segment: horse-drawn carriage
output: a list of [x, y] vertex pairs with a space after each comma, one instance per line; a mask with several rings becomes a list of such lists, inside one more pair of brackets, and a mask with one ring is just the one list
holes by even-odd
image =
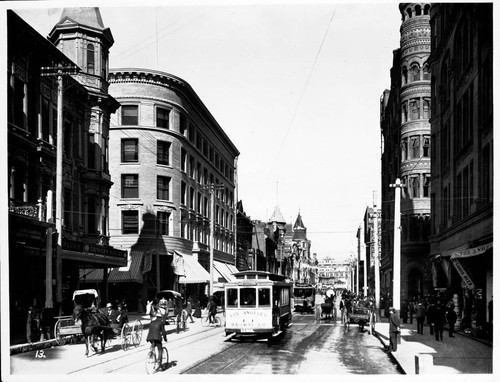
[[73, 294], [74, 310], [72, 315], [54, 317], [58, 319], [54, 328], [54, 336], [58, 344], [62, 345], [71, 340], [78, 340], [82, 337], [85, 337], [86, 345], [86, 355], [88, 355], [89, 344], [94, 351], [98, 351], [96, 344], [99, 338], [101, 341], [101, 350], [104, 351], [106, 340], [119, 339], [122, 349], [126, 350], [132, 345], [138, 347], [142, 339], [142, 331], [143, 327], [140, 320], [135, 320], [132, 322], [124, 322], [121, 324], [110, 321], [106, 312], [98, 309], [99, 301], [99, 297], [96, 289], [85, 289], [83, 290], [76, 290]]
[[182, 330], [186, 329], [187, 314], [182, 300], [182, 296], [179, 292], [172, 290], [162, 290], [157, 292], [155, 297], [152, 301], [148, 301], [146, 311], [147, 314], [153, 315], [157, 312], [161, 313], [162, 318], [166, 325], [175, 324], [177, 333]]
[[326, 320], [332, 318], [336, 319], [334, 301], [334, 291], [330, 289], [326, 291], [326, 295], [324, 303], [321, 304], [321, 316], [325, 316]]

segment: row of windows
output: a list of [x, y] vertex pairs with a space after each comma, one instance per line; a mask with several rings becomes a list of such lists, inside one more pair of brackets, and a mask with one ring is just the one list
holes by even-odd
[[[220, 171], [229, 181], [234, 182], [234, 176], [231, 165], [215, 150], [213, 146], [209, 144], [206, 138], [202, 136], [202, 133], [189, 123], [184, 115], [180, 114], [179, 130], [181, 134], [187, 137], [189, 141], [193, 143], [200, 153], [214, 165], [216, 169]], [[139, 105], [121, 105], [121, 124], [129, 126], [139, 126]], [[169, 129], [169, 120], [170, 110], [164, 107], [156, 106], [156, 127], [167, 129]]]
[[423, 7], [419, 4], [416, 5], [407, 7], [402, 14], [403, 18], [403, 22], [413, 17], [424, 15], [429, 15], [430, 8], [430, 4], [425, 4]]
[[421, 136], [417, 135], [415, 136], [411, 136], [408, 138], [404, 138], [401, 143], [401, 155], [402, 161], [405, 161], [411, 159], [429, 158], [430, 156], [431, 139], [430, 136]]
[[429, 64], [424, 64], [422, 68], [418, 63], [414, 63], [410, 65], [409, 69], [405, 66], [402, 67], [402, 85], [408, 84], [412, 82], [421, 81], [430, 81], [431, 78], [430, 73]]
[[[187, 151], [181, 147], [181, 165], [180, 169], [188, 174], [192, 179], [197, 181], [201, 185], [215, 184], [215, 196], [223, 202], [231, 206], [233, 203], [233, 192], [227, 187], [220, 183], [219, 179], [214, 177], [212, 173], [208, 174], [208, 170], [199, 162], [195, 161], [194, 157], [187, 155]], [[135, 138], [122, 139], [121, 148], [121, 159], [122, 163], [137, 163], [139, 160], [139, 140]], [[157, 141], [157, 164], [164, 165], [171, 165], [170, 157], [171, 143], [166, 141]], [[186, 198], [185, 189], [183, 189], [181, 194], [184, 199], [184, 205]]]
[[408, 122], [414, 120], [425, 119], [429, 119], [431, 116], [431, 102], [430, 98], [415, 98], [401, 103], [402, 123]]
[[[199, 213], [207, 217], [209, 216], [208, 210], [209, 206], [208, 197], [202, 195], [201, 192], [196, 192], [193, 187], [189, 187], [189, 200], [188, 197], [188, 187], [186, 183], [181, 180], [181, 198], [180, 203]], [[121, 179], [121, 199], [139, 199], [139, 174], [122, 174]], [[157, 181], [156, 194], [157, 200], [171, 201], [170, 188], [171, 177], [157, 175]], [[215, 205], [215, 224], [219, 224], [226, 228], [231, 228], [233, 216], [230, 210], [226, 210], [218, 205]]]
[[402, 197], [406, 199], [410, 199], [426, 197], [430, 197], [431, 178], [430, 174], [416, 174], [414, 175], [404, 176], [402, 179], [403, 182]]

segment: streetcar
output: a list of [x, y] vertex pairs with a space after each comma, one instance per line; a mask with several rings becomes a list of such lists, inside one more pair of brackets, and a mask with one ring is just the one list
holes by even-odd
[[293, 291], [294, 301], [294, 307], [296, 311], [314, 311], [315, 305], [316, 288], [312, 285], [304, 283], [295, 283]]
[[225, 320], [225, 330], [226, 336], [240, 337], [245, 336], [265, 337], [270, 340], [286, 330], [292, 319], [291, 302], [293, 283], [285, 276], [263, 271], [242, 271], [232, 274], [237, 280], [226, 283], [224, 288]]

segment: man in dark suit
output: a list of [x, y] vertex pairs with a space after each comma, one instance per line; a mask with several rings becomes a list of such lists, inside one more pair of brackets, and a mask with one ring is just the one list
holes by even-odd
[[393, 352], [397, 351], [397, 336], [399, 335], [400, 329], [400, 320], [398, 315], [393, 307], [389, 307], [389, 339], [390, 345], [388, 350]]

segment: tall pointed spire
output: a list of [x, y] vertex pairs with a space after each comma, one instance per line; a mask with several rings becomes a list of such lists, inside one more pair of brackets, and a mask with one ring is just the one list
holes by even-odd
[[278, 207], [279, 206], [276, 206], [272, 215], [269, 221], [270, 223], [274, 222], [282, 224], [286, 224], [286, 221], [283, 216], [281, 212]]

